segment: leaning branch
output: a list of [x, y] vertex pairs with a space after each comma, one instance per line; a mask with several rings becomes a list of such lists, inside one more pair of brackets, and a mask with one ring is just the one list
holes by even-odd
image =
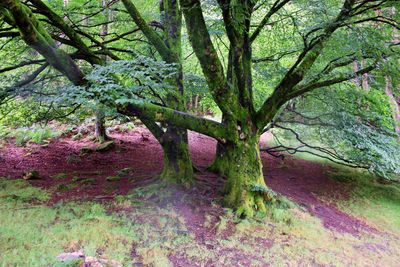
[[368, 73], [375, 69], [377, 66], [376, 62], [375, 64], [371, 65], [356, 72], [348, 74], [340, 74], [333, 78], [320, 81], [303, 85], [296, 88], [288, 95], [288, 98], [291, 99], [318, 88], [321, 88], [333, 85], [339, 83], [351, 80], [352, 79], [363, 74]]
[[184, 112], [178, 111], [170, 108], [164, 107], [150, 103], [146, 102], [138, 101], [132, 101], [128, 104], [122, 105], [118, 105], [117, 108], [120, 113], [130, 116], [134, 116], [145, 117], [145, 118], [160, 122], [166, 122], [184, 128], [191, 130], [213, 137], [222, 142], [226, 142], [226, 140], [230, 140], [230, 137], [223, 124], [210, 120], [203, 118], [197, 117]]
[[190, 41], [196, 55], [199, 60], [203, 73], [205, 77], [211, 93], [216, 103], [221, 109], [225, 116], [234, 117], [234, 115], [231, 109], [231, 105], [232, 101], [237, 101], [237, 96], [233, 94], [232, 90], [229, 88], [222, 65], [212, 41], [206, 25], [202, 10], [201, 4], [199, 0], [180, 0], [181, 6], [185, 19]]
[[340, 12], [334, 20], [325, 27], [322, 35], [321, 35], [303, 49], [305, 50], [299, 55], [297, 60], [275, 89], [271, 96], [266, 99], [256, 116], [257, 125], [261, 128], [266, 124], [271, 121], [282, 105], [289, 100], [288, 95], [297, 84], [302, 81], [309, 70], [311, 69], [315, 62], [322, 52], [327, 42], [333, 34], [341, 25], [345, 21], [351, 16], [352, 7], [356, 0], [345, 0]]
[[261, 21], [259, 25], [258, 25], [256, 29], [253, 33], [250, 38], [250, 42], [252, 42], [256, 39], [268, 22], [270, 18], [284, 6], [289, 2], [292, 0], [286, 0], [280, 1], [282, 0], [277, 0], [273, 5], [271, 8]]
[[102, 63], [101, 59], [90, 50], [80, 37], [78, 33], [69, 25], [57, 14], [53, 11], [44, 3], [40, 0], [29, 0], [38, 10], [41, 14], [45, 16], [71, 40], [70, 44], [77, 48], [80, 52], [86, 56], [88, 61], [92, 64], [100, 64]]
[[146, 37], [154, 46], [165, 62], [169, 63], [173, 63], [178, 61], [177, 60], [174, 55], [161, 38], [148, 24], [144, 19], [134, 4], [129, 0], [122, 0], [123, 3], [126, 9], [136, 24], [141, 30]]

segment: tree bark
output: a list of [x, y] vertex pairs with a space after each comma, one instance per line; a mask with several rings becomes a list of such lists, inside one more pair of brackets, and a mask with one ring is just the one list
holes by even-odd
[[[105, 111], [101, 106], [100, 104], [96, 107], [95, 116], [95, 137], [98, 142], [101, 143], [109, 139], [106, 132], [105, 121]], [[102, 40], [102, 42], [104, 42], [108, 33], [109, 28], [108, 26], [109, 18], [108, 1], [106, 0], [102, 0], [103, 15], [104, 15], [106, 20], [104, 24], [101, 27], [100, 32], [100, 36]], [[103, 54], [103, 61], [106, 62], [107, 60], [107, 56]]]
[[238, 216], [247, 217], [253, 217], [255, 212], [266, 212], [265, 201], [271, 196], [267, 195], [269, 191], [265, 183], [262, 170], [262, 164], [259, 146], [259, 135], [255, 133], [255, 135], [243, 140], [233, 143], [229, 143], [224, 146], [225, 151], [223, 163], [225, 164], [223, 170], [227, 180], [224, 190], [225, 195], [224, 204], [229, 207], [235, 208]]
[[385, 79], [386, 84], [385, 85], [385, 92], [388, 97], [389, 97], [390, 105], [392, 112], [393, 121], [394, 125], [395, 132], [397, 133], [399, 141], [400, 139], [400, 109], [399, 105], [396, 100], [394, 95], [393, 94], [393, 89], [392, 91], [393, 86], [392, 84], [392, 80], [390, 76], [386, 76]]
[[170, 126], [167, 130], [163, 135], [160, 143], [162, 146], [164, 154], [164, 159], [163, 157], [164, 165], [163, 170], [161, 174], [161, 178], [170, 183], [180, 184], [189, 187], [193, 184], [193, 169], [189, 151], [187, 131], [183, 129]]
[[95, 135], [97, 142], [102, 143], [109, 139], [106, 133], [105, 120], [104, 111], [105, 110], [98, 106], [95, 112]]

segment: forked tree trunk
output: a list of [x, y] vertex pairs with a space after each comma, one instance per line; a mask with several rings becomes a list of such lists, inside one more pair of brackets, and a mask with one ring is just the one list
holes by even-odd
[[161, 178], [170, 183], [181, 184], [187, 187], [191, 186], [193, 183], [193, 169], [189, 151], [188, 146], [188, 141], [187, 130], [169, 126], [163, 137], [159, 140], [161, 145], [163, 149], [164, 155], [163, 159], [164, 163], [163, 170], [161, 174]]
[[225, 150], [223, 164], [227, 164], [222, 168], [227, 179], [224, 190], [225, 195], [224, 202], [226, 206], [235, 208], [238, 216], [249, 217], [254, 216], [254, 212], [266, 213], [265, 201], [269, 197], [267, 187], [264, 180], [262, 169], [262, 164], [259, 146], [259, 135], [256, 134], [244, 140], [241, 140], [235, 143], [229, 143], [224, 146]]

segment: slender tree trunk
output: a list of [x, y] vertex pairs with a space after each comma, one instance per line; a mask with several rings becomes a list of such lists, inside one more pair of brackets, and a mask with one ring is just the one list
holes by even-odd
[[386, 83], [385, 88], [385, 92], [389, 99], [392, 112], [393, 121], [394, 123], [394, 127], [400, 141], [400, 109], [398, 104], [393, 94], [392, 88], [393, 88], [391, 77], [387, 76], [385, 78]]
[[[106, 132], [105, 121], [105, 112], [103, 108], [99, 105], [96, 109], [95, 114], [95, 137], [97, 141], [101, 143], [109, 139]], [[103, 43], [108, 33], [109, 28], [108, 30], [109, 13], [107, 5], [108, 5], [107, 0], [101, 0], [103, 10], [104, 8], [103, 13], [106, 19], [104, 24], [101, 26], [100, 35], [103, 41]], [[104, 56], [104, 61], [107, 61], [107, 56]]]
[[[164, 155], [164, 165], [161, 178], [170, 183], [182, 184], [188, 186], [193, 185], [193, 169], [192, 162], [190, 157], [188, 141], [188, 134], [186, 129], [181, 128], [168, 124], [165, 133], [158, 139], [163, 149]], [[160, 20], [164, 27], [164, 31], [165, 43], [176, 56], [176, 63], [179, 69], [176, 76], [170, 80], [170, 85], [174, 86], [178, 92], [167, 96], [167, 100], [168, 106], [172, 107], [178, 110], [186, 110], [186, 105], [184, 99], [183, 75], [181, 61], [182, 54], [181, 37], [182, 16], [178, 2], [175, 0], [160, 0]]]
[[109, 139], [106, 133], [104, 110], [105, 109], [103, 109], [99, 107], [96, 109], [95, 116], [95, 136], [97, 141], [101, 143], [104, 142]]
[[[369, 80], [368, 82], [369, 77], [368, 73], [364, 73], [362, 76], [361, 80], [362, 82], [362, 87], [365, 91], [369, 91]], [[363, 61], [362, 59], [361, 63], [361, 67], [364, 68], [366, 64], [364, 59]]]

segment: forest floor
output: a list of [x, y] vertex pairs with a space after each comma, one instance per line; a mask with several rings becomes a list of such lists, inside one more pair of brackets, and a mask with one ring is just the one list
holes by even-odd
[[[78, 252], [114, 266], [194, 266], [400, 266], [400, 186], [390, 184], [384, 185], [363, 178], [363, 173], [344, 169], [328, 164], [287, 156], [283, 160], [263, 153], [264, 174], [268, 186], [285, 197], [278, 203], [271, 205], [267, 216], [248, 220], [238, 220], [232, 211], [221, 206], [220, 191], [224, 182], [219, 177], [206, 171], [215, 154], [215, 140], [196, 133], [190, 133], [190, 148], [194, 164], [201, 171], [196, 173], [196, 186], [190, 189], [175, 187], [165, 187], [156, 179], [162, 168], [162, 150], [154, 138], [142, 127], [122, 133], [114, 132], [110, 135], [117, 144], [110, 151], [81, 154], [82, 147], [94, 148], [96, 144], [85, 139], [73, 141], [68, 137], [53, 139], [44, 145], [30, 144], [24, 147], [16, 146], [13, 141], [4, 142], [0, 151], [0, 178], [0, 203], [0, 266], [66, 266], [56, 260], [57, 254]], [[39, 172], [39, 178], [26, 181], [21, 178], [26, 172]], [[268, 135], [260, 146], [266, 146]]]

